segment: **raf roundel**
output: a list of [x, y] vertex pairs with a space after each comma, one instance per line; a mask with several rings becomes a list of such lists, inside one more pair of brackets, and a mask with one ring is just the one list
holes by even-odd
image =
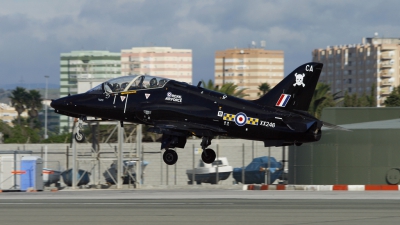
[[172, 95], [171, 91], [170, 93], [169, 91], [167, 94], [168, 97], [171, 97]]
[[239, 126], [244, 126], [247, 122], [247, 117], [245, 113], [239, 112], [241, 113], [237, 113], [235, 116], [235, 123]]

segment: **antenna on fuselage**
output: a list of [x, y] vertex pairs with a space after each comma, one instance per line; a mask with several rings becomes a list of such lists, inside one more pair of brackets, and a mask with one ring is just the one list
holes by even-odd
[[202, 81], [199, 81], [197, 87], [200, 87], [202, 83]]

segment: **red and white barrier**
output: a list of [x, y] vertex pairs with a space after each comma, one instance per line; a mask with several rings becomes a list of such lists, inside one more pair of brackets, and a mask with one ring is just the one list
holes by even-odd
[[253, 185], [243, 185], [243, 190], [295, 190], [316, 191], [400, 191], [400, 185], [261, 185], [255, 184]]

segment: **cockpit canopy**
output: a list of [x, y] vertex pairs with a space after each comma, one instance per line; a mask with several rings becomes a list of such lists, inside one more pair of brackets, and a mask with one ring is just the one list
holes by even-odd
[[132, 90], [140, 90], [145, 89], [162, 88], [169, 80], [169, 79], [158, 77], [147, 75], [131, 75], [127, 76], [124, 76], [112, 79], [109, 80], [89, 90], [88, 92], [96, 92], [101, 91], [102, 93], [106, 92], [107, 93], [113, 93]]

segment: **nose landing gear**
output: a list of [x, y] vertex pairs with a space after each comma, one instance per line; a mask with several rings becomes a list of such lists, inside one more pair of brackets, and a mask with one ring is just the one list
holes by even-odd
[[78, 125], [76, 129], [77, 130], [74, 136], [75, 140], [79, 143], [81, 143], [85, 142], [85, 135], [81, 132], [82, 128], [82, 119], [80, 119], [82, 118], [78, 119]]

